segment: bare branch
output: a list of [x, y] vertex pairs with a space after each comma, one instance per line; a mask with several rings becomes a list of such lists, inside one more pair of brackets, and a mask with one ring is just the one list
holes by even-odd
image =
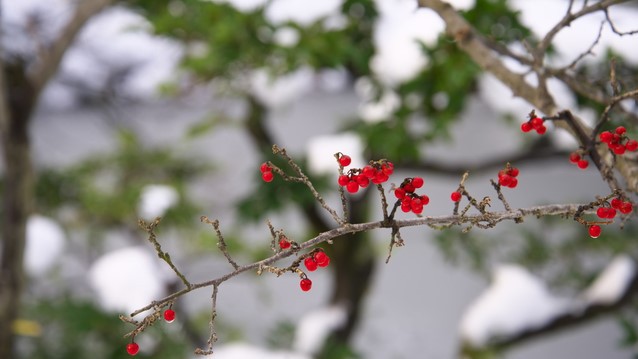
[[147, 232], [148, 236], [148, 241], [154, 245], [156, 253], [160, 259], [164, 260], [181, 280], [186, 287], [188, 288], [192, 285], [181, 272], [177, 268], [173, 263], [170, 257], [169, 253], [163, 251], [160, 244], [157, 240], [155, 232], [155, 229], [159, 224], [162, 218], [158, 217], [153, 221], [147, 224], [144, 220], [139, 220], [139, 226]]
[[55, 42], [47, 47], [43, 47], [36, 57], [36, 62], [29, 73], [29, 77], [35, 90], [36, 94], [40, 92], [48, 82], [51, 77], [55, 75], [66, 51], [72, 44], [81, 29], [89, 19], [110, 5], [115, 0], [81, 0], [78, 4], [72, 17], [63, 29]]

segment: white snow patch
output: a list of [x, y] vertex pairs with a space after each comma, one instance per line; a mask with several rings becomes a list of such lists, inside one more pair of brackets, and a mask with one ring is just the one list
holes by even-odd
[[317, 354], [322, 347], [328, 335], [333, 331], [343, 326], [346, 320], [346, 312], [344, 308], [340, 306], [334, 306], [332, 307], [322, 308], [311, 312], [303, 316], [297, 327], [293, 344], [293, 349], [298, 352], [304, 353], [310, 355]]
[[391, 116], [399, 107], [401, 103], [400, 97], [392, 90], [385, 90], [378, 101], [365, 101], [360, 104], [358, 110], [359, 115], [365, 122], [374, 123], [390, 120]]
[[27, 273], [34, 276], [41, 276], [47, 273], [58, 260], [65, 246], [66, 238], [64, 231], [57, 222], [47, 217], [39, 215], [31, 215], [27, 221], [26, 234], [25, 263], [24, 263]]
[[148, 304], [165, 294], [165, 286], [166, 270], [161, 268], [157, 256], [147, 250], [140, 247], [130, 247], [111, 252], [99, 258], [89, 270], [89, 282], [97, 295], [99, 302], [105, 310], [109, 311], [130, 313], [135, 310]]
[[273, 0], [270, 5], [266, 8], [264, 15], [268, 21], [274, 24], [281, 24], [289, 21], [294, 22], [302, 26], [308, 26], [319, 20], [330, 16], [339, 12], [344, 0], [326, 0], [314, 1], [292, 0]]
[[443, 21], [430, 9], [417, 9], [416, 1], [408, 0], [376, 0], [379, 13], [379, 18], [375, 25], [374, 34], [375, 54], [371, 61], [371, 67], [373, 71], [383, 83], [389, 86], [394, 86], [411, 79], [419, 73], [427, 64], [427, 59], [421, 48], [419, 41], [429, 45], [433, 45], [444, 28]]
[[276, 30], [272, 36], [275, 43], [280, 46], [285, 47], [294, 47], [298, 42], [300, 38], [300, 35], [298, 30], [292, 27], [285, 26]]
[[251, 80], [251, 89], [253, 93], [260, 102], [266, 106], [273, 108], [283, 107], [309, 92], [313, 88], [314, 72], [311, 68], [303, 67], [292, 72], [276, 78], [272, 76], [264, 69], [255, 70], [252, 75]]
[[636, 266], [633, 260], [628, 255], [619, 255], [614, 258], [603, 271], [587, 289], [584, 293], [585, 300], [590, 304], [597, 304], [608, 305], [617, 302], [625, 293], [628, 286], [636, 274]]
[[348, 84], [348, 73], [345, 69], [341, 68], [337, 69], [328, 68], [320, 70], [317, 76], [318, 85], [322, 90], [330, 93], [343, 91], [347, 88]]
[[333, 154], [340, 152], [351, 157], [352, 161], [350, 167], [361, 167], [365, 166], [366, 162], [363, 157], [363, 144], [359, 135], [353, 132], [347, 132], [339, 134], [319, 136], [315, 136], [308, 141], [307, 148], [308, 165], [311, 172], [318, 174], [328, 174], [332, 173], [337, 174], [338, 164]]
[[501, 265], [495, 271], [493, 281], [489, 288], [474, 301], [464, 315], [460, 325], [461, 338], [475, 346], [483, 346], [491, 337], [512, 335], [526, 329], [539, 327], [558, 315], [566, 312], [569, 308], [567, 300], [555, 297], [549, 293], [543, 282], [529, 273], [526, 269], [516, 265]]
[[443, 0], [448, 3], [458, 10], [467, 10], [473, 8], [475, 4], [475, 0]]
[[173, 187], [166, 185], [156, 185], [151, 185], [145, 186], [142, 190], [138, 207], [138, 214], [141, 218], [148, 219], [153, 219], [161, 216], [170, 208], [177, 204], [179, 198], [179, 194]]
[[213, 355], [203, 356], [192, 356], [193, 359], [203, 358], [220, 359], [299, 359], [311, 359], [311, 357], [293, 352], [280, 350], [270, 350], [258, 347], [245, 343], [238, 342], [219, 346], [220, 347], [215, 347]]

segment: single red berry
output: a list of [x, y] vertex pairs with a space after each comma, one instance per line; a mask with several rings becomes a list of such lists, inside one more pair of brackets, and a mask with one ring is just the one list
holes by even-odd
[[619, 134], [613, 133], [612, 136], [611, 141], [610, 139], [609, 145], [615, 145], [619, 144], [621, 140], [621, 136]]
[[622, 203], [619, 208], [619, 211], [624, 214], [628, 214], [632, 212], [633, 208], [632, 203], [627, 201], [627, 202]]
[[507, 187], [511, 188], [515, 188], [517, 186], [518, 182], [517, 178], [513, 177], [512, 176], [509, 184]]
[[607, 218], [612, 219], [617, 215], [617, 210], [613, 208], [608, 208], [607, 211]]
[[615, 154], [620, 155], [624, 154], [626, 150], [625, 146], [621, 144], [614, 146], [614, 148], [612, 149]]
[[626, 128], [623, 126], [619, 126], [615, 129], [615, 133], [619, 135], [624, 135], [622, 134], [626, 133]]
[[338, 161], [341, 166], [345, 167], [351, 164], [351, 157], [347, 155], [342, 155], [339, 159]]
[[513, 177], [517, 177], [520, 172], [518, 168], [514, 167], [513, 167], [506, 171], [506, 174]]
[[362, 174], [366, 177], [370, 179], [374, 177], [376, 171], [375, 170], [372, 166], [366, 165], [362, 170]]
[[423, 204], [420, 199], [421, 198], [414, 198], [411, 202], [411, 210], [416, 214], [418, 214], [422, 212], [423, 210]]
[[423, 178], [419, 177], [414, 177], [411, 182], [412, 186], [415, 188], [420, 188], [423, 186], [424, 182]]
[[637, 150], [638, 148], [638, 141], [631, 139], [633, 140], [628, 140], [625, 145], [627, 151], [628, 151], [632, 152]]
[[462, 196], [462, 194], [460, 192], [456, 191], [451, 193], [451, 200], [454, 202], [459, 202]]
[[311, 272], [316, 270], [317, 268], [317, 263], [315, 259], [311, 257], [307, 257], [304, 261], [304, 265], [306, 266], [307, 270]]
[[366, 177], [360, 174], [355, 177], [357, 184], [362, 188], [366, 188], [369, 184], [370, 180]]
[[503, 175], [499, 177], [499, 184], [502, 186], [509, 187], [512, 181], [512, 177], [506, 174], [503, 174]]
[[415, 190], [415, 188], [413, 184], [409, 182], [402, 186], [405, 191], [405, 192], [409, 193], [413, 193]]
[[176, 315], [174, 310], [170, 309], [166, 309], [163, 314], [164, 318], [167, 323], [172, 323], [175, 319]]
[[581, 161], [581, 156], [576, 152], [572, 152], [569, 157], [569, 161], [572, 163], [576, 164], [580, 159]]
[[380, 184], [388, 180], [389, 177], [382, 171], [377, 171], [372, 179], [372, 182], [375, 184]]
[[532, 127], [537, 130], [542, 126], [543, 126], [543, 122], [544, 122], [542, 118], [534, 117], [536, 118], [532, 118], [530, 121]]
[[422, 203], [424, 206], [428, 204], [429, 204], [430, 200], [430, 198], [426, 195], [422, 195], [420, 198]]
[[599, 137], [601, 141], [605, 143], [609, 143], [612, 140], [613, 136], [611, 132], [608, 131], [604, 131], [600, 133]]
[[338, 179], [338, 184], [341, 186], [346, 186], [350, 181], [350, 177], [346, 175], [340, 175]]
[[129, 355], [134, 356], [139, 352], [139, 346], [137, 343], [133, 342], [128, 344], [127, 345], [126, 350]]
[[583, 159], [582, 159], [577, 162], [577, 166], [581, 169], [586, 169], [588, 167], [589, 163], [587, 160]]
[[402, 201], [401, 204], [401, 209], [402, 211], [407, 213], [407, 212], [411, 211], [411, 198], [406, 196]]
[[541, 135], [545, 134], [547, 130], [548, 129], [544, 126], [539, 126], [541, 127], [536, 128], [536, 132]]
[[396, 198], [399, 199], [403, 199], [405, 197], [406, 193], [404, 189], [402, 188], [396, 188], [394, 192]]
[[607, 208], [605, 207], [599, 207], [597, 210], [597, 216], [600, 218], [607, 218]]
[[601, 232], [602, 231], [600, 226], [598, 225], [591, 225], [589, 228], [589, 234], [591, 238], [597, 238], [600, 236]]
[[611, 201], [611, 207], [617, 209], [619, 209], [623, 202], [620, 198], [613, 198]]
[[526, 133], [532, 130], [532, 124], [531, 126], [530, 122], [526, 122], [522, 124], [521, 125], [521, 131], [525, 133]]
[[350, 193], [355, 193], [357, 192], [359, 188], [359, 184], [356, 181], [352, 180], [348, 182], [348, 183], [346, 186], [347, 191]]
[[287, 249], [291, 247], [291, 243], [287, 240], [285, 239], [281, 239], [280, 238], [279, 243], [280, 248], [284, 250]]
[[272, 182], [274, 178], [274, 176], [272, 172], [270, 171], [266, 171], [262, 173], [262, 179], [266, 182]]
[[329, 257], [326, 253], [322, 251], [319, 251], [314, 254], [314, 259], [318, 265], [320, 267], [324, 267], [328, 266], [330, 262], [330, 258]]
[[389, 162], [387, 162], [381, 166], [381, 169], [384, 174], [389, 177], [391, 175], [392, 175], [394, 167], [393, 163]]
[[312, 282], [311, 280], [307, 278], [303, 278], [300, 282], [300, 286], [302, 291], [308, 291], [310, 290], [312, 286]]
[[271, 167], [269, 166], [267, 162], [263, 162], [260, 167], [260, 171], [263, 173], [266, 172], [271, 171]]

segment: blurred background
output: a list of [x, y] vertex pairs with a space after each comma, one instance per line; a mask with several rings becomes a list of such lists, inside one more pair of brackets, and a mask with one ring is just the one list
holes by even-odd
[[[519, 127], [533, 108], [472, 62], [443, 32], [444, 22], [430, 9], [418, 9], [414, 0], [325, 0], [312, 2], [289, 0], [84, 0], [2, 0], [0, 18], [5, 97], [2, 176], [3, 197], [2, 274], [5, 282], [17, 283], [0, 297], [20, 313], [0, 330], [3, 338], [15, 337], [9, 358], [126, 358], [124, 334], [132, 329], [118, 318], [182, 288], [179, 280], [158, 257], [136, 221], [162, 216], [158, 240], [191, 283], [215, 278], [232, 270], [217, 248], [213, 228], [198, 221], [201, 215], [219, 219], [231, 254], [242, 265], [270, 256], [268, 221], [299, 243], [335, 226], [303, 186], [276, 179], [267, 185], [260, 179], [259, 164], [267, 160], [286, 167], [270, 150], [273, 143], [286, 148], [333, 207], [338, 209], [336, 151], [351, 155], [355, 167], [383, 157], [395, 163], [396, 171], [389, 181], [398, 185], [404, 177], [423, 176], [430, 201], [424, 216], [452, 214], [451, 196], [466, 169], [471, 173], [465, 188], [475, 197], [496, 196], [489, 182], [509, 160], [520, 169], [519, 186], [504, 193], [515, 208], [552, 203], [583, 203], [610, 192], [594, 167], [581, 171], [567, 160], [578, 145], [569, 135], [550, 126], [547, 135], [522, 134]], [[391, 232], [384, 230], [349, 236], [324, 247], [333, 260], [327, 270], [312, 273], [313, 290], [301, 293], [296, 275], [243, 274], [223, 284], [219, 291], [216, 358], [460, 358], [469, 308], [489, 286], [494, 273], [517, 273], [550, 300], [578, 301], [589, 284], [620, 253], [635, 259], [637, 226], [632, 221], [606, 226], [600, 239], [590, 239], [586, 227], [570, 220], [529, 218], [523, 224], [503, 223], [493, 230], [412, 228], [401, 231], [405, 243], [385, 265]], [[625, 302], [607, 314], [532, 341], [519, 341], [506, 348], [463, 355], [525, 359], [544, 357], [635, 358], [638, 337], [635, 300]], [[569, 1], [449, 0], [484, 35], [517, 51], [541, 38], [565, 14]], [[192, 358], [194, 348], [206, 345], [211, 291], [200, 288], [175, 302], [176, 322], [158, 324], [136, 337], [141, 357]], [[638, 48], [635, 36], [617, 36], [606, 24], [594, 49], [574, 70], [591, 84], [605, 89], [612, 56], [626, 89], [635, 88]], [[603, 12], [580, 19], [558, 34], [547, 56], [553, 66], [568, 65], [596, 41]], [[578, 95], [558, 80], [548, 83], [556, 102], [594, 125], [604, 107]], [[352, 223], [383, 219], [377, 192], [369, 190], [348, 197]], [[612, 8], [609, 14], [619, 28], [631, 31], [638, 13], [635, 3]], [[636, 126], [619, 115], [613, 125], [627, 124], [630, 136], [637, 137]], [[635, 100], [623, 102], [624, 111], [637, 115]], [[77, 26], [68, 46], [56, 47]], [[533, 308], [535, 303], [520, 303], [519, 312]], [[27, 238], [24, 248], [14, 248], [20, 236]]]

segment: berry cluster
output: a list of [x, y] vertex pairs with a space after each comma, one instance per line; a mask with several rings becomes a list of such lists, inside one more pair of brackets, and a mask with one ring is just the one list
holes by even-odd
[[530, 130], [534, 130], [540, 135], [546, 133], [547, 129], [542, 118], [533, 116], [530, 120], [526, 122], [521, 125], [521, 131], [525, 133], [532, 131]]
[[608, 148], [618, 155], [621, 155], [628, 151], [632, 152], [638, 150], [638, 141], [628, 138], [626, 134], [626, 128], [622, 126], [618, 126], [613, 132], [608, 131], [604, 131], [600, 133], [599, 138], [603, 143], [607, 144]]
[[266, 182], [271, 182], [274, 178], [274, 176], [272, 172], [272, 167], [266, 162], [265, 162], [261, 164], [260, 170], [262, 174], [262, 179]]
[[508, 163], [505, 169], [498, 171], [498, 182], [500, 186], [511, 188], [515, 188], [518, 183], [517, 177], [519, 173], [519, 168], [513, 167]]
[[401, 201], [401, 210], [406, 213], [411, 211], [416, 214], [422, 213], [424, 206], [428, 204], [430, 200], [427, 195], [419, 195], [415, 193], [415, 190], [422, 187], [425, 181], [420, 177], [414, 177], [412, 178], [406, 178], [399, 188], [395, 189], [394, 193], [397, 199]]
[[588, 160], [582, 157], [580, 153], [576, 152], [572, 152], [569, 157], [569, 161], [574, 164], [577, 165], [578, 168], [583, 169], [583, 170], [587, 168], [589, 164]]
[[[134, 356], [138, 354], [140, 349], [138, 344], [134, 342], [134, 338], [133, 336], [133, 341], [130, 342], [132, 343], [128, 343], [126, 347], [126, 351], [129, 355]], [[176, 315], [174, 310], [170, 309], [173, 307], [169, 307], [169, 309], [165, 310], [163, 314], [164, 319], [168, 323], [172, 323], [175, 319]]]
[[[349, 170], [347, 174], [340, 175], [338, 179], [338, 184], [343, 187], [350, 193], [356, 193], [361, 188], [366, 188], [371, 181], [374, 184], [380, 184], [385, 182], [388, 180], [394, 169], [394, 165], [390, 162], [386, 160], [380, 160], [378, 161], [372, 162], [361, 169], [355, 168]], [[350, 163], [350, 157], [343, 155], [338, 159], [340, 165], [343, 166], [343, 163]], [[347, 157], [346, 161], [343, 160]]]
[[[630, 214], [633, 210], [633, 204], [629, 201], [625, 201], [619, 197], [615, 197], [610, 202], [610, 206], [605, 205], [598, 208], [596, 212], [597, 216], [602, 219], [612, 219], [616, 217], [618, 211], [624, 214]], [[601, 227], [595, 224], [594, 225], [590, 225], [588, 229], [590, 237], [594, 238], [598, 238], [602, 231]]]
[[305, 267], [311, 272], [316, 270], [319, 267], [325, 267], [329, 265], [330, 259], [328, 255], [324, 252], [320, 250], [314, 253], [310, 256], [305, 258], [304, 263]]

